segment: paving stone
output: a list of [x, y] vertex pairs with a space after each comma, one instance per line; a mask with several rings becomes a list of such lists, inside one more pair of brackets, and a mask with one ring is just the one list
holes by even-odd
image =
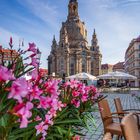
[[[130, 108], [136, 109], [140, 109], [140, 101], [139, 101], [133, 97], [132, 96], [129, 92], [128, 94], [126, 93], [122, 94], [118, 93], [113, 93], [111, 94], [105, 94], [103, 95], [108, 95], [107, 99], [112, 112], [116, 112], [115, 106], [114, 103], [114, 98], [120, 97], [118, 98], [120, 98], [124, 109], [132, 109]], [[92, 114], [94, 117], [96, 124], [96, 129], [94, 126], [92, 133], [86, 130], [81, 131], [85, 133], [83, 134], [86, 134], [86, 136], [81, 139], [84, 140], [102, 140], [104, 132], [103, 127], [102, 121], [100, 115], [100, 113], [98, 112], [92, 112]], [[116, 138], [115, 136], [113, 140], [117, 139]], [[139, 90], [138, 92], [140, 92]]]

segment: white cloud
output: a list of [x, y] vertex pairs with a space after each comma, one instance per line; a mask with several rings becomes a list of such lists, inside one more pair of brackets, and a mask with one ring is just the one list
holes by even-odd
[[[5, 29], [0, 27], [0, 45], [1, 45], [5, 48], [9, 48], [9, 44], [8, 46], [9, 42], [11, 36], [12, 37], [14, 46], [14, 49], [18, 49], [19, 47], [19, 39], [22, 39], [23, 37], [22, 35], [22, 37], [19, 35], [11, 32]], [[42, 42], [37, 40], [37, 38], [36, 40], [35, 37], [33, 42], [35, 42], [37, 47], [39, 47], [40, 51], [42, 52], [41, 57], [41, 67], [45, 67], [43, 68], [47, 67], [47, 59], [46, 61], [48, 54], [49, 56], [49, 48], [47, 48], [47, 42], [45, 45], [45, 41], [43, 42], [42, 40]], [[28, 46], [28, 42], [32, 42], [31, 40], [29, 41], [25, 36], [24, 41], [24, 48], [22, 49], [26, 49]]]
[[13, 39], [13, 43], [16, 48], [17, 48], [18, 44], [19, 46], [19, 41], [20, 37], [16, 34], [9, 31], [5, 29], [0, 27], [0, 43], [3, 47], [8, 48], [9, 47], [8, 43], [9, 44], [10, 37], [14, 38]]
[[23, 5], [27, 8], [36, 16], [42, 20], [50, 25], [50, 26], [57, 27], [57, 25], [58, 25], [56, 21], [57, 21], [58, 13], [56, 6], [53, 6], [47, 3], [49, 2], [46, 0], [24, 0], [24, 3], [23, 0], [18, 0], [19, 3]]
[[[130, 2], [130, 0], [102, 0], [91, 0], [82, 2], [81, 1], [82, 7], [84, 9], [80, 9], [80, 15], [85, 22], [88, 28], [88, 32], [89, 34], [88, 38], [89, 42], [91, 40], [91, 36], [93, 32], [93, 28], [97, 29], [96, 30], [99, 43], [103, 56], [103, 63], [111, 63], [113, 64], [118, 62], [119, 61], [124, 61], [124, 55], [127, 48], [131, 40], [136, 37], [140, 34], [140, 28], [139, 24], [140, 20], [138, 14], [136, 14], [136, 10], [140, 12], [140, 8], [139, 10], [134, 8], [133, 4], [137, 2], [131, 0], [131, 4], [122, 6], [121, 8], [118, 7], [122, 2], [126, 4]], [[140, 5], [140, 0], [139, 3]]]

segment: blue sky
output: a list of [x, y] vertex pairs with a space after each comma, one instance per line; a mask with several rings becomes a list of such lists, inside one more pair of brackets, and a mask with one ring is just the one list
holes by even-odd
[[[42, 52], [41, 67], [47, 68], [47, 63], [46, 59], [50, 52], [53, 35], [55, 34], [58, 42], [59, 40], [59, 32], [61, 27], [62, 21], [65, 21], [67, 17], [67, 11], [68, 0], [0, 0], [0, 42], [4, 47], [8, 47], [8, 42], [11, 35], [14, 41], [15, 47], [18, 47], [18, 41], [24, 39], [26, 48], [29, 42], [35, 42]], [[114, 64], [119, 61], [123, 61], [125, 52], [129, 44], [132, 39], [138, 37], [140, 34], [140, 0], [78, 0], [79, 4], [79, 13], [81, 20], [85, 22], [88, 32], [88, 36], [89, 46], [91, 41], [91, 37], [93, 33], [93, 30], [95, 27], [97, 35], [100, 48], [103, 55], [103, 59], [102, 63], [107, 63]]]

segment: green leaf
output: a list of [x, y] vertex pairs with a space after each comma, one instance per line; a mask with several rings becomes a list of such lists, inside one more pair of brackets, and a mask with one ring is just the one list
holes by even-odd
[[58, 126], [56, 126], [57, 129], [60, 135], [63, 135], [62, 128]]
[[57, 124], [70, 124], [77, 123], [81, 123], [81, 121], [76, 119], [72, 119], [74, 120], [70, 120], [58, 121], [55, 122], [55, 126]]
[[91, 132], [91, 129], [87, 121], [87, 117], [85, 115], [83, 119], [83, 120], [87, 129]]
[[0, 140], [3, 140], [6, 135], [6, 131], [4, 127], [2, 126], [0, 126]]
[[9, 100], [3, 108], [4, 109], [0, 110], [0, 120], [2, 116], [3, 117], [6, 112], [7, 114], [7, 110], [11, 107], [10, 106], [14, 104], [16, 102], [13, 100]]
[[24, 138], [28, 136], [29, 138], [34, 132], [34, 130], [32, 130], [28, 132], [24, 132], [20, 134], [11, 136], [8, 137], [9, 140], [19, 140], [20, 138]]
[[37, 125], [38, 122], [34, 122], [27, 125], [29, 126], [26, 128], [21, 128], [23, 129], [19, 128], [18, 128], [12, 131], [11, 134], [12, 135], [16, 135], [21, 133], [30, 131], [31, 130], [36, 130], [34, 129], [35, 125]]

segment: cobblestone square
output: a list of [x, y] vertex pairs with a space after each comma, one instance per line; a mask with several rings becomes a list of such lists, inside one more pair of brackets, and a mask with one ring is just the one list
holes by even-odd
[[[110, 94], [105, 94], [103, 95], [108, 95], [108, 97], [106, 99], [108, 100], [109, 104], [110, 107], [112, 112], [116, 112], [114, 101], [114, 98], [120, 97], [122, 104], [124, 109], [140, 109], [140, 101], [139, 101], [129, 93], [119, 94], [121, 93], [114, 93]], [[85, 140], [102, 140], [104, 132], [103, 127], [102, 121], [100, 115], [100, 113], [98, 112], [93, 112], [94, 117], [95, 115], [96, 128], [93, 128], [93, 132], [86, 131], [88, 130], [83, 131], [85, 135], [86, 136], [82, 139]], [[133, 91], [130, 92], [133, 93]], [[140, 91], [138, 91], [139, 92], [140, 94]], [[115, 136], [114, 139], [115, 140]]]

